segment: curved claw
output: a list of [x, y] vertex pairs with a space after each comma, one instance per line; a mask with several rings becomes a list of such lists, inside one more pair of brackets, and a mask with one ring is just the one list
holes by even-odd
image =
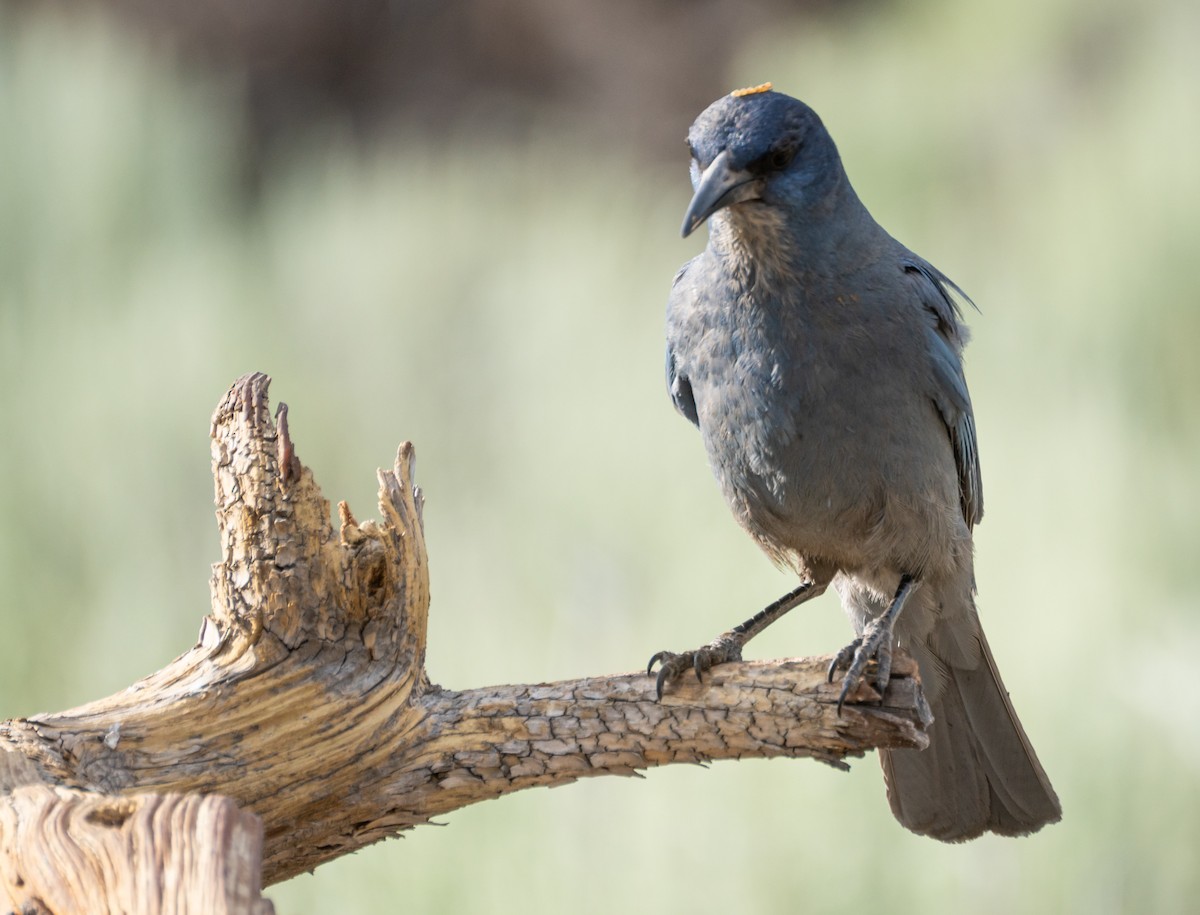
[[660, 651], [651, 658], [647, 668], [647, 675], [651, 674], [656, 663], [661, 664], [656, 681], [656, 690], [660, 701], [667, 684], [684, 674], [689, 668], [694, 671], [699, 683], [704, 684], [704, 672], [721, 663], [729, 661], [740, 660], [742, 641], [736, 633], [726, 633], [710, 644], [694, 650], [678, 653], [667, 651]]
[[668, 678], [668, 670], [666, 666], [663, 666], [659, 672], [656, 681], [656, 693], [658, 701], [662, 700], [665, 685]]
[[660, 661], [665, 659], [670, 653], [666, 651], [659, 651], [650, 658], [646, 671], [647, 675], [650, 675], [653, 669], [654, 665]]
[[839, 695], [836, 707], [838, 717], [841, 717], [844, 702], [850, 692], [851, 682], [849, 678], [848, 678], [843, 681], [843, 686], [839, 694]]
[[827, 673], [827, 682], [831, 683], [835, 671], [841, 668], [846, 670], [837, 703], [837, 714], [841, 715], [844, 702], [863, 680], [867, 666], [872, 659], [877, 663], [877, 670], [872, 682], [878, 693], [882, 696], [890, 679], [891, 661], [890, 634], [881, 629], [870, 633], [864, 637], [859, 637], [842, 649], [830, 663]]
[[892, 657], [892, 650], [886, 642], [879, 647], [876, 655], [877, 671], [874, 683], [876, 689], [882, 698], [886, 690], [891, 677]]
[[681, 654], [664, 650], [656, 653], [652, 656], [647, 667], [647, 675], [651, 675], [656, 664], [661, 664], [655, 682], [657, 698], [661, 701], [667, 684], [688, 667], [692, 660], [692, 653], [686, 653]]
[[657, 697], [661, 701], [666, 685], [686, 670], [690, 666], [697, 670], [698, 677], [702, 660], [699, 652], [690, 652], [678, 653], [667, 651], [660, 651], [651, 658], [647, 671], [648, 676], [656, 663], [661, 664], [656, 680], [656, 689]]
[[841, 649], [831, 661], [827, 669], [827, 683], [832, 683], [835, 672], [839, 669], [844, 668], [849, 669], [863, 641], [861, 637], [857, 637], [850, 643]]

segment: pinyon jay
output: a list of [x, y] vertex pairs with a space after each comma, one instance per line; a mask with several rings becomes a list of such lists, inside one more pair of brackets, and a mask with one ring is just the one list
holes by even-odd
[[960, 355], [967, 338], [957, 300], [966, 296], [942, 272], [892, 238], [869, 214], [848, 181], [833, 140], [812, 108], [766, 85], [722, 97], [702, 113], [688, 132], [694, 194], [682, 225], [685, 237], [707, 220], [709, 245], [676, 275], [667, 312], [667, 377], [673, 404], [700, 432], [712, 470], [736, 519], [776, 563], [799, 574], [801, 585], [756, 616], [696, 651], [657, 653], [659, 693], [683, 673], [740, 658], [744, 643], [796, 605], [834, 586], [859, 636], [831, 664], [830, 677], [844, 668], [843, 701], [875, 660], [874, 685], [882, 692], [889, 678], [891, 651], [898, 644], [916, 659], [934, 718], [927, 750], [880, 750], [890, 803], [897, 819], [910, 830], [946, 841], [968, 840], [988, 831], [1008, 836], [1031, 833], [1061, 817], [1060, 805], [1002, 683], [975, 609], [972, 531], [984, 510], [975, 425]]

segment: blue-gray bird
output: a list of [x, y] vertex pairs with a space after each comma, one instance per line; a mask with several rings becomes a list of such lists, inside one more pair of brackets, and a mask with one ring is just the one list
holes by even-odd
[[982, 517], [983, 499], [973, 411], [960, 360], [967, 335], [956, 298], [966, 296], [942, 272], [892, 238], [870, 215], [850, 185], [833, 141], [814, 110], [766, 85], [726, 95], [700, 114], [688, 133], [694, 194], [683, 223], [684, 237], [707, 220], [709, 246], [677, 274], [667, 308], [667, 371], [670, 394], [678, 411], [699, 428], [711, 468], [736, 519], [774, 561], [799, 573], [801, 585], [754, 617], [694, 652], [660, 652], [659, 690], [685, 672], [740, 658], [744, 643], [792, 608], [834, 586], [858, 634], [829, 669], [845, 668], [841, 699], [858, 684], [872, 659], [877, 660], [876, 687], [887, 686], [892, 648], [898, 644], [916, 658], [934, 717], [927, 750], [880, 751], [892, 811], [907, 829], [950, 842], [987, 833], [1025, 835], [1061, 818], [1059, 801], [1009, 701], [980, 623], [974, 600], [972, 528]]

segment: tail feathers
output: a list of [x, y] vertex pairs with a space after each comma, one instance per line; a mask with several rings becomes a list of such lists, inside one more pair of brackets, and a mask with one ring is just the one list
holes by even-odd
[[1061, 806], [1007, 696], [982, 630], [977, 630], [983, 659], [972, 669], [947, 665], [924, 646], [911, 646], [926, 681], [938, 681], [929, 699], [935, 720], [929, 729], [930, 745], [924, 750], [880, 751], [890, 803], [896, 818], [911, 831], [949, 842], [966, 841], [987, 832], [1011, 836], [1026, 835], [1061, 819]]

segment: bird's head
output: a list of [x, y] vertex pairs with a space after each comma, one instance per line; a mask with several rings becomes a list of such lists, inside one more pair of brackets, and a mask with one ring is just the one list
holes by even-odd
[[805, 212], [817, 208], [840, 183], [844, 175], [835, 145], [816, 113], [801, 101], [770, 90], [770, 83], [760, 87], [734, 92], [714, 102], [693, 122], [688, 137], [694, 194], [683, 221], [682, 234], [686, 237], [716, 212], [731, 207], [751, 216], [750, 208], [770, 208], [783, 217], [804, 218]]

